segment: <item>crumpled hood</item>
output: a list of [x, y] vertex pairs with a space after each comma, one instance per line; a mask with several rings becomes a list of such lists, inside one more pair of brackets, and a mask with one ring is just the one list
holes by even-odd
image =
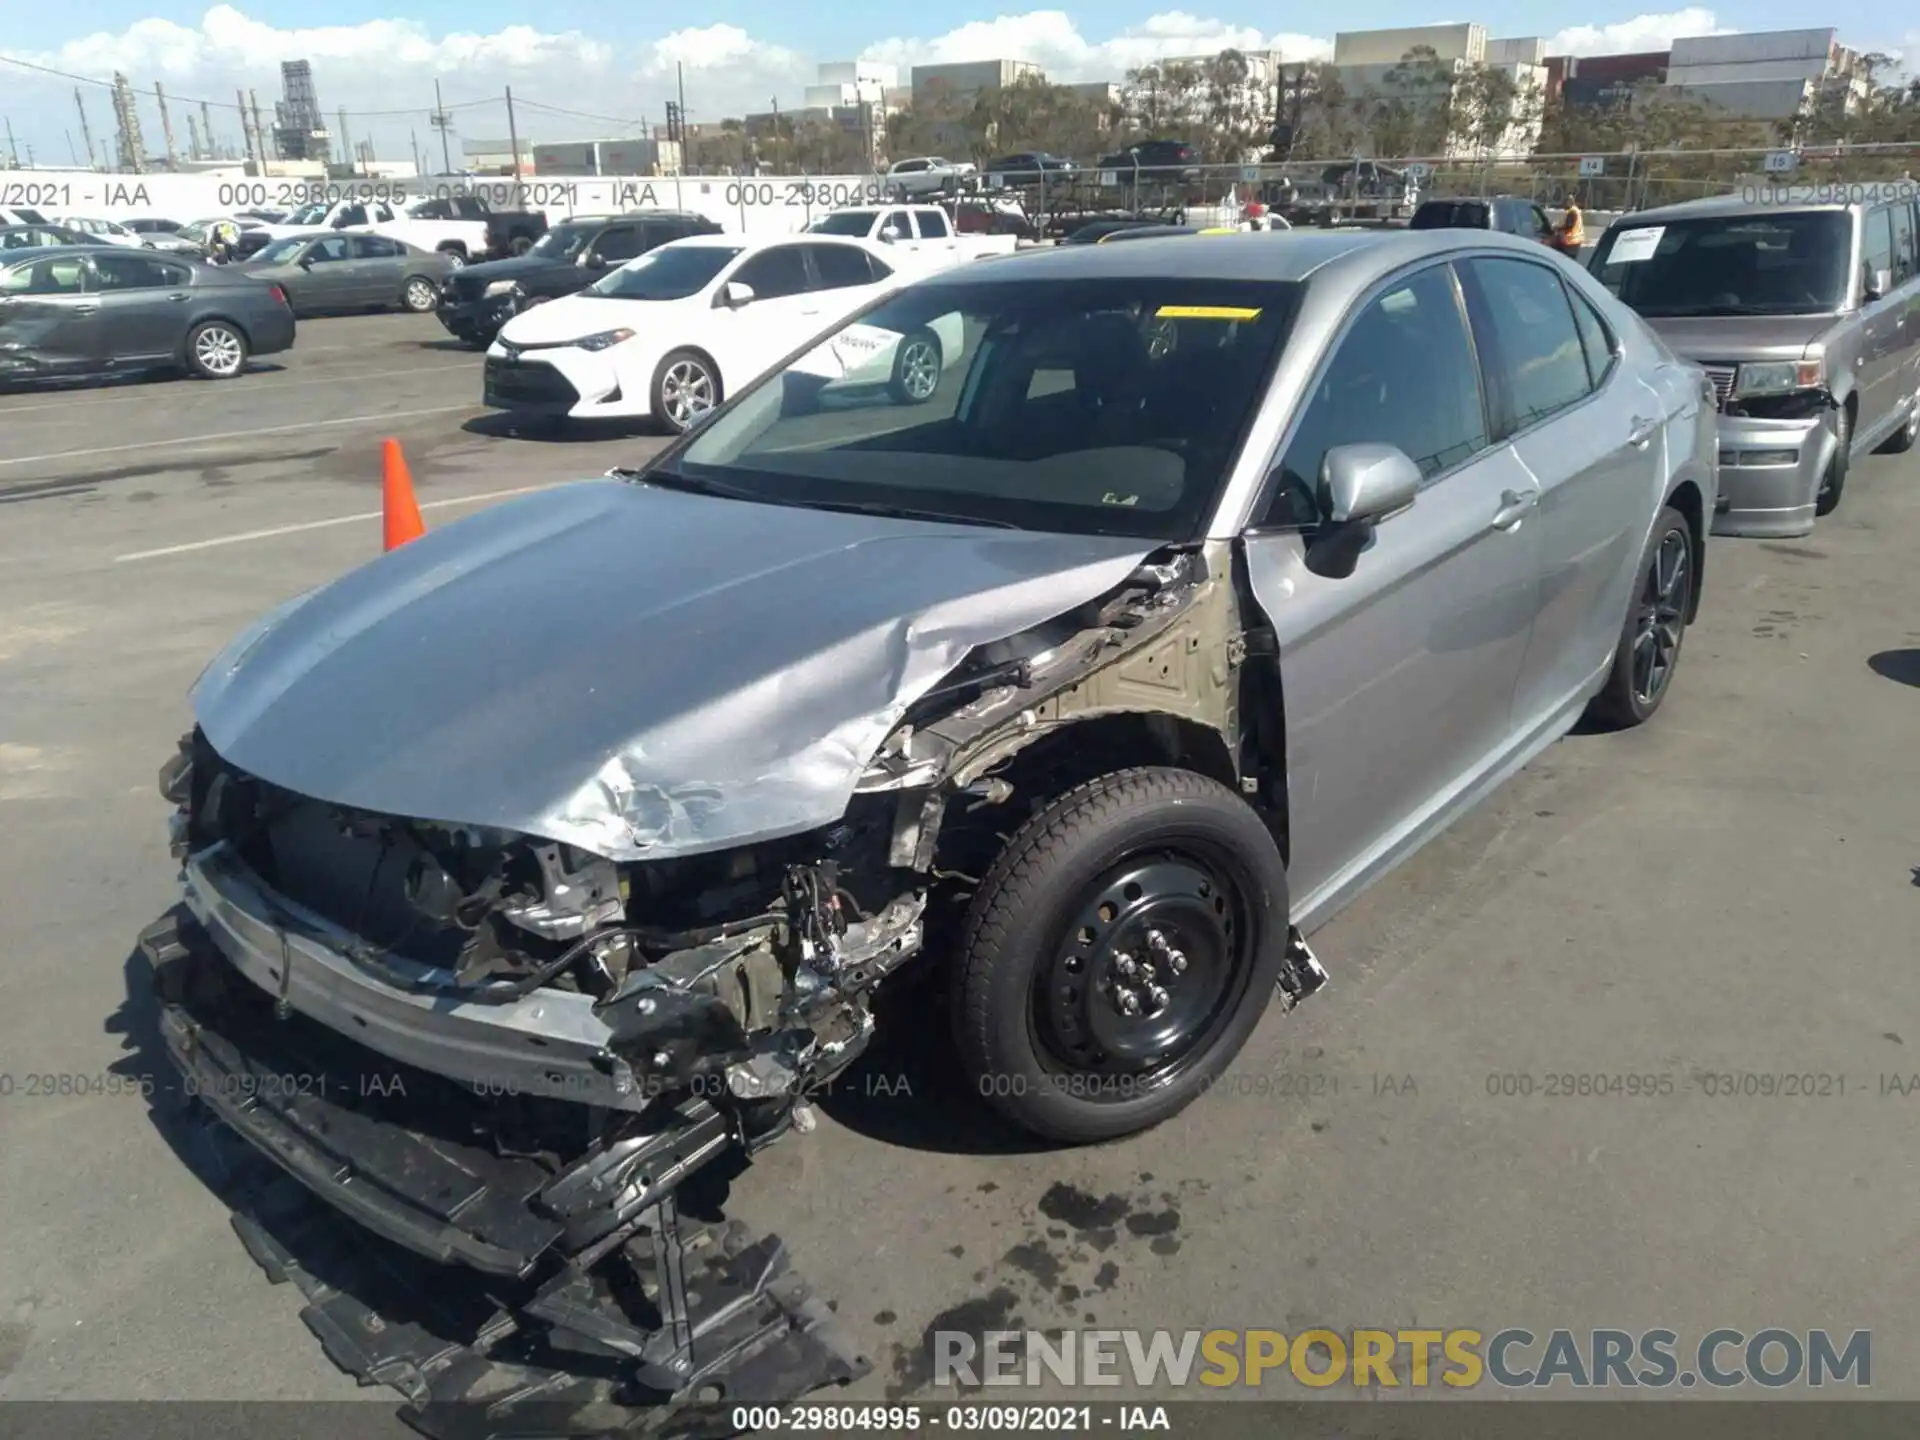
[[1151, 551], [1151, 542], [936, 524], [717, 499], [614, 480], [579, 482], [493, 507], [417, 540], [272, 613], [227, 647], [194, 686], [194, 712], [213, 748], [238, 767], [300, 794], [379, 813], [529, 832], [623, 861], [730, 847], [830, 824], [844, 812], [860, 775], [900, 716], [976, 646], [1005, 638], [1111, 590]]
[[1798, 316], [1646, 317], [1646, 322], [1679, 357], [1699, 363], [1802, 359], [1807, 346], [1835, 324], [1835, 316]]

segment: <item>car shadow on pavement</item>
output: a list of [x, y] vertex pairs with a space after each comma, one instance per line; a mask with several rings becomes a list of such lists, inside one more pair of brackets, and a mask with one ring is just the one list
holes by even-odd
[[478, 355], [484, 353], [486, 347], [473, 345], [451, 338], [416, 341], [416, 348], [424, 350]]
[[484, 437], [513, 439], [550, 444], [588, 444], [635, 438], [636, 428], [631, 421], [565, 419], [561, 417], [517, 415], [509, 413], [492, 413], [467, 420], [461, 427], [464, 432]]
[[[180, 370], [161, 368], [148, 368], [117, 374], [25, 378], [17, 377], [0, 380], [0, 396], [55, 395], [83, 391], [119, 390], [149, 385], [171, 383], [195, 378]], [[250, 360], [241, 377], [285, 372], [286, 366], [272, 361]]]
[[1920, 648], [1905, 648], [1882, 651], [1868, 657], [1867, 665], [1880, 677], [1908, 686], [1920, 688]]

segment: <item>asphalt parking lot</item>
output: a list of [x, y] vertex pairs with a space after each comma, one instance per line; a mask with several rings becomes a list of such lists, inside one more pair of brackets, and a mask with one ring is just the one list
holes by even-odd
[[[1920, 1175], [1920, 1028], [1920, 823], [1920, 455], [1859, 463], [1842, 509], [1805, 541], [1716, 541], [1673, 699], [1643, 732], [1570, 736], [1315, 939], [1334, 983], [1292, 1018], [1271, 1013], [1225, 1084], [1169, 1127], [1095, 1150], [1046, 1151], [1006, 1134], [955, 1081], [911, 1001], [896, 1005], [874, 1055], [824, 1106], [820, 1129], [775, 1146], [734, 1188], [738, 1212], [781, 1235], [878, 1361], [859, 1394], [906, 1394], [923, 1376], [925, 1330], [1075, 1326], [1479, 1328], [1872, 1329], [1876, 1394], [1920, 1397], [1920, 1256], [1911, 1199]], [[379, 547], [379, 440], [401, 439], [432, 526], [499, 496], [640, 460], [661, 442], [645, 437], [516, 438], [479, 408], [479, 357], [447, 346], [431, 318], [390, 316], [304, 322], [297, 347], [230, 385], [171, 381], [0, 395], [0, 1071], [0, 1390], [14, 1398], [354, 1398], [297, 1318], [293, 1287], [268, 1285], [140, 1095], [102, 1093], [97, 1077], [162, 1072], [133, 937], [176, 898], [155, 772], [189, 722], [184, 693], [215, 649], [259, 612], [372, 556]], [[1560, 1076], [1672, 1076], [1652, 1093], [1545, 1093]], [[76, 1076], [64, 1094], [27, 1077]]]

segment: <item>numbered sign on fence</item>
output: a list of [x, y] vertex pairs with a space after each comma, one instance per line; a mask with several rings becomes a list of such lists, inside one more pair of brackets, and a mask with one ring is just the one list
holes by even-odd
[[1772, 174], [1788, 173], [1796, 169], [1799, 157], [1795, 152], [1788, 150], [1768, 152], [1765, 158], [1764, 167], [1766, 172]]
[[1580, 158], [1578, 166], [1578, 173], [1581, 178], [1595, 178], [1605, 176], [1605, 158], [1600, 156], [1587, 156]]
[[987, 179], [988, 187], [994, 189], [1003, 188], [1005, 183], [1005, 175], [996, 172], [988, 175]]
[[1432, 167], [1424, 162], [1411, 162], [1405, 168], [1405, 173], [1408, 178], [1415, 181], [1426, 181], [1432, 173]]
[[1104, 170], [1099, 173], [1098, 183], [1102, 186], [1113, 186], [1119, 184], [1117, 172], [1110, 170]]
[[1257, 165], [1244, 165], [1239, 168], [1239, 180], [1243, 183], [1257, 183], [1261, 178], [1261, 168]]

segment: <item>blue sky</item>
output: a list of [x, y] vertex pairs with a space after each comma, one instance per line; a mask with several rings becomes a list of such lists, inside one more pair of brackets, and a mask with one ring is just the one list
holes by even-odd
[[[400, 155], [424, 132], [437, 78], [462, 136], [487, 140], [506, 134], [503, 91], [512, 86], [521, 135], [548, 141], [628, 135], [659, 122], [683, 67], [690, 118], [702, 121], [799, 101], [818, 61], [872, 57], [906, 67], [915, 62], [1003, 57], [1035, 60], [1058, 79], [1121, 79], [1128, 69], [1157, 58], [1260, 45], [1303, 59], [1323, 53], [1334, 31], [1478, 20], [1494, 35], [1539, 35], [1573, 54], [1664, 48], [1675, 36], [1834, 25], [1846, 43], [1892, 49], [1920, 68], [1920, 10], [1879, 0], [1834, 0], [1816, 9], [1779, 0], [1655, 8], [1659, 0], [1588, 10], [1571, 26], [1567, 11], [1531, 0], [1477, 0], [1467, 9], [1447, 13], [1410, 0], [1276, 10], [1244, 0], [1126, 0], [1097, 7], [934, 0], [910, 6], [866, 0], [823, 5], [726, 0], [670, 8], [609, 5], [603, 0], [550, 0], [538, 6], [495, 0], [335, 0], [321, 7], [284, 0], [209, 0], [155, 5], [151, 0], [93, 0], [83, 8], [9, 0], [0, 54], [100, 82], [123, 70], [139, 90], [150, 147], [159, 139], [150, 92], [158, 80], [177, 101], [210, 100], [217, 134], [237, 140], [235, 87], [251, 88], [269, 116], [282, 59], [309, 58], [323, 107], [347, 109], [355, 139], [372, 138], [383, 154]], [[77, 128], [72, 81], [0, 64], [0, 114], [41, 164], [64, 162]], [[110, 131], [107, 91], [83, 84], [96, 138]]]

